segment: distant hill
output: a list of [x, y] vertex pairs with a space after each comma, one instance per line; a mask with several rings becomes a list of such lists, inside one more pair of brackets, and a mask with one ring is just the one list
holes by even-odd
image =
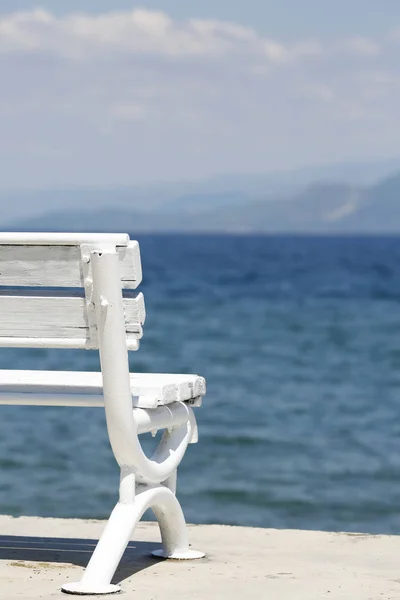
[[362, 196], [362, 201], [356, 211], [348, 216], [348, 218], [343, 222], [343, 226], [350, 230], [359, 230], [367, 232], [400, 232], [400, 172], [392, 176], [365, 190]]
[[212, 191], [216, 193], [231, 190], [237, 190], [249, 196], [258, 196], [264, 194], [283, 194], [288, 195], [293, 194], [314, 183], [335, 182], [346, 182], [352, 185], [371, 185], [378, 181], [387, 177], [392, 173], [400, 169], [400, 159], [387, 160], [368, 162], [351, 162], [304, 167], [287, 171], [279, 171], [262, 174], [253, 174], [249, 175], [233, 174], [215, 177], [199, 185], [198, 191], [204, 193]]
[[164, 209], [166, 208], [169, 213], [175, 211], [177, 212], [184, 211], [189, 214], [197, 214], [204, 211], [211, 210], [219, 210], [222, 208], [229, 208], [237, 206], [243, 206], [249, 201], [249, 196], [241, 192], [235, 191], [225, 191], [227, 192], [211, 193], [200, 193], [200, 192], [183, 195], [168, 203]]
[[[329, 164], [286, 170], [261, 173], [243, 174], [238, 173], [214, 176], [203, 180], [139, 184], [130, 186], [105, 188], [87, 187], [81, 188], [33, 190], [27, 189], [9, 191], [0, 188], [0, 211], [3, 225], [47, 213], [58, 211], [85, 211], [102, 210], [112, 207], [122, 211], [129, 210], [148, 214], [155, 211], [184, 211], [194, 214], [204, 211], [238, 206], [257, 201], [276, 200], [293, 197], [314, 184], [339, 183], [344, 182], [348, 185], [357, 187], [370, 186], [400, 170], [400, 158], [366, 162], [348, 162], [340, 164]], [[25, 185], [21, 176], [21, 186]]]
[[258, 197], [254, 197], [238, 192], [191, 194], [178, 195], [161, 206], [148, 206], [146, 212], [135, 207], [122, 209], [110, 206], [98, 209], [87, 207], [84, 202], [79, 210], [72, 202], [71, 208], [60, 211], [49, 211], [42, 215], [16, 221], [5, 225], [6, 230], [79, 231], [101, 231], [160, 232], [193, 232], [282, 233], [400, 233], [400, 171], [372, 185], [357, 185], [352, 183], [322, 182], [311, 184], [292, 194], [269, 194]]
[[276, 200], [266, 199], [247, 202], [245, 206], [235, 206], [225, 210], [216, 210], [204, 212], [197, 215], [194, 227], [210, 231], [264, 232], [309, 232], [330, 230], [334, 228], [336, 222], [341, 220], [358, 206], [361, 201], [363, 190], [347, 184], [327, 183], [309, 186], [301, 192], [289, 197], [283, 197]]

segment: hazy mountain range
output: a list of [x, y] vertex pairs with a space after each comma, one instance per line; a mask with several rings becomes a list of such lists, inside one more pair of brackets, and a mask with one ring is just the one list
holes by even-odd
[[400, 233], [400, 170], [372, 184], [373, 173], [378, 176], [384, 171], [383, 166], [368, 170], [363, 166], [356, 177], [357, 169], [348, 169], [349, 181], [339, 182], [332, 167], [330, 174], [334, 180], [307, 182], [306, 175], [289, 178], [269, 176], [250, 178], [233, 178], [223, 185], [221, 179], [218, 186], [202, 183], [188, 189], [170, 184], [164, 195], [162, 186], [156, 187], [151, 191], [134, 189], [97, 191], [73, 190], [53, 193], [53, 200], [59, 194], [64, 200], [62, 210], [46, 210], [42, 214], [3, 223], [3, 230], [81, 231], [179, 232], [298, 233]]

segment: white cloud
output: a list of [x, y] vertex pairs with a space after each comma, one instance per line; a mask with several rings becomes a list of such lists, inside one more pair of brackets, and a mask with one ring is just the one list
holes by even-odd
[[367, 57], [373, 57], [379, 55], [381, 50], [379, 44], [375, 41], [371, 39], [359, 36], [355, 36], [350, 38], [343, 41], [342, 44], [339, 44], [339, 47], [344, 53]]
[[29, 12], [21, 12], [3, 16], [0, 20], [0, 52], [6, 53], [21, 52], [47, 52], [66, 58], [78, 60], [117, 52], [132, 55], [153, 55], [164, 57], [184, 58], [193, 57], [216, 57], [239, 52], [262, 55], [272, 61], [281, 60], [285, 53], [283, 45], [259, 36], [255, 30], [231, 23], [208, 20], [192, 20], [182, 23], [171, 20], [165, 13], [139, 9], [135, 9], [129, 12], [112, 12], [98, 15], [74, 14], [60, 18], [56, 18], [48, 12], [40, 9]]
[[38, 8], [29, 12], [17, 12], [0, 16], [0, 124], [3, 162], [5, 149], [9, 148], [8, 163], [4, 171], [3, 185], [19, 185], [22, 171], [26, 181], [36, 185], [126, 183], [139, 179], [200, 177], [215, 172], [259, 171], [306, 163], [364, 157], [367, 153], [387, 155], [397, 152], [400, 127], [395, 91], [400, 81], [400, 69], [393, 51], [396, 36], [393, 32], [376, 39], [352, 36], [335, 40], [300, 39], [290, 43], [262, 35], [254, 28], [245, 27], [238, 23], [193, 19], [178, 22], [162, 12], [139, 9], [96, 14], [71, 13], [61, 18]]

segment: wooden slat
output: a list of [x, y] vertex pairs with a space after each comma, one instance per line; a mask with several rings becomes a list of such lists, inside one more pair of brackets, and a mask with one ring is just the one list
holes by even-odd
[[[43, 371], [0, 370], [0, 404], [22, 404], [99, 406], [99, 398], [103, 395], [102, 376], [99, 372]], [[153, 374], [144, 374], [132, 373], [130, 377], [131, 389], [133, 406], [148, 408], [171, 404], [172, 402], [197, 400], [199, 388], [205, 395], [205, 382], [203, 378], [196, 375]], [[76, 402], [71, 396], [77, 395]]]
[[104, 399], [102, 395], [76, 394], [60, 394], [42, 393], [12, 392], [6, 392], [0, 391], [0, 405], [27, 406], [41, 406], [80, 407], [86, 407], [95, 408], [104, 407]]
[[[63, 287], [84, 287], [81, 259], [81, 252], [79, 246], [43, 245], [0, 245], [0, 286]], [[132, 241], [126, 246], [117, 246], [120, 263], [122, 288], [134, 289], [139, 285], [142, 279], [142, 274], [139, 245], [137, 241]]]
[[204, 378], [197, 375], [189, 374], [158, 374], [151, 373], [147, 374], [140, 374], [139, 376], [144, 382], [147, 378], [156, 381], [162, 381], [166, 383], [174, 383], [178, 389], [178, 400], [182, 401], [186, 401], [204, 396], [206, 393], [206, 382]]
[[[97, 335], [89, 332], [85, 298], [82, 293], [67, 294], [58, 291], [48, 292], [28, 291], [24, 290], [23, 295], [17, 291], [0, 293], [0, 345], [18, 345], [19, 340], [24, 341], [21, 345], [31, 347], [44, 347], [43, 339], [49, 342], [50, 346], [63, 347], [92, 347], [97, 348]], [[130, 341], [137, 340], [142, 337], [142, 325], [145, 319], [145, 312], [143, 294], [131, 294], [124, 299], [125, 318], [128, 346]], [[57, 344], [52, 344], [50, 340], [56, 340]]]
[[[0, 337], [0, 347], [15, 348], [28, 348], [79, 349], [98, 349], [98, 344], [96, 339], [84, 338], [74, 338], [70, 339], [64, 338], [33, 338], [11, 337]], [[128, 350], [139, 350], [139, 340], [132, 336], [127, 335], [126, 344]]]
[[117, 246], [125, 246], [129, 241], [129, 235], [125, 233], [72, 233], [50, 232], [0, 232], [0, 245], [51, 245], [74, 246], [78, 246], [82, 244], [111, 244]]

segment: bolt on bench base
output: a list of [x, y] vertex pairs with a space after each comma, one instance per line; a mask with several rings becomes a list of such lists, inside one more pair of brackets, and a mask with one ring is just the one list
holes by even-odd
[[110, 584], [97, 587], [93, 587], [92, 585], [86, 585], [81, 582], [74, 583], [64, 584], [61, 589], [64, 593], [68, 594], [81, 595], [98, 595], [115, 594], [121, 592], [121, 587], [117, 585]]

